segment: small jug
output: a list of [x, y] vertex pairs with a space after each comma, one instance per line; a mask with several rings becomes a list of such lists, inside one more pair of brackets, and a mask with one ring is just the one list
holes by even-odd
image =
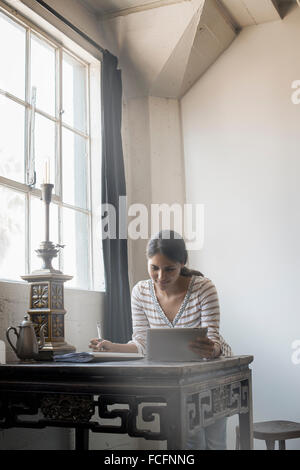
[[[12, 348], [20, 360], [21, 359], [25, 360], [28, 359], [37, 359], [38, 355], [40, 349], [42, 349], [45, 343], [44, 336], [44, 328], [46, 327], [46, 323], [41, 326], [39, 332], [41, 339], [38, 343], [33, 324], [29, 319], [29, 315], [25, 315], [23, 320], [19, 327], [19, 331], [18, 333], [15, 327], [9, 327], [6, 332], [6, 336], [9, 343]], [[17, 337], [16, 347], [15, 345], [14, 347], [9, 337], [9, 333], [12, 329]]]

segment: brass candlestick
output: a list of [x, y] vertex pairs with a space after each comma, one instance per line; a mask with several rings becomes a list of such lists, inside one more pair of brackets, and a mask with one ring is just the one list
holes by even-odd
[[52, 243], [49, 239], [50, 227], [50, 207], [53, 185], [46, 183], [41, 186], [42, 192], [42, 199], [45, 204], [45, 240], [41, 242], [39, 248], [35, 250], [37, 254], [42, 260], [42, 268], [33, 272], [29, 275], [20, 277], [30, 283], [30, 306], [28, 312], [31, 320], [36, 327], [37, 337], [42, 324], [47, 323], [44, 329], [45, 345], [38, 355], [41, 360], [51, 360], [55, 354], [62, 354], [76, 351], [75, 347], [67, 344], [64, 338], [65, 334], [64, 319], [66, 312], [64, 308], [64, 282], [73, 278], [73, 276], [64, 275], [61, 271], [53, 269], [52, 261], [57, 255], [59, 251], [63, 246]]
[[[58, 273], [62, 274], [61, 271], [54, 270], [52, 266], [52, 259], [57, 256], [58, 253], [61, 246], [53, 244], [49, 239], [50, 227], [50, 205], [52, 197], [52, 190], [55, 185], [49, 184], [41, 184], [42, 192], [42, 199], [45, 204], [45, 240], [40, 243], [39, 249], [35, 250], [38, 256], [43, 259], [43, 264], [41, 269], [44, 274], [46, 270], [47, 271], [53, 273]], [[36, 274], [39, 271], [35, 271]]]

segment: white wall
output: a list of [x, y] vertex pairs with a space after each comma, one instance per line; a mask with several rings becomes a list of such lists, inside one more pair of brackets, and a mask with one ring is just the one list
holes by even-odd
[[[291, 360], [293, 340], [300, 339], [299, 295], [300, 261], [300, 208], [299, 185], [300, 161], [299, 153], [300, 139], [300, 107], [291, 103], [291, 83], [300, 77], [299, 43], [300, 39], [300, 8], [296, 8], [282, 21], [245, 28], [231, 46], [184, 97], [181, 102], [185, 161], [187, 202], [205, 203], [205, 241], [203, 251], [190, 254], [191, 262], [215, 282], [219, 293], [221, 308], [221, 330], [236, 354], [253, 354], [255, 358], [253, 366], [254, 420], [285, 419], [300, 422], [299, 390], [300, 384], [300, 365], [294, 365]], [[300, 448], [299, 440], [288, 441], [288, 448]], [[255, 441], [256, 448], [264, 448], [260, 441]]]
[[[133, 204], [143, 204], [149, 209], [151, 202], [151, 174], [149, 116], [149, 104], [147, 96], [142, 98], [130, 99], [124, 99], [123, 116], [123, 146], [126, 181], [126, 186], [128, 201], [128, 207]], [[136, 241], [128, 240], [128, 249], [129, 279], [131, 287], [139, 280], [144, 278], [146, 274], [145, 252], [146, 244], [146, 240], [137, 239]]]
[[[148, 235], [150, 239], [152, 226], [151, 221], [151, 204], [171, 204], [175, 203], [183, 205], [185, 200], [184, 177], [184, 165], [182, 147], [180, 112], [178, 100], [154, 97], [130, 98], [124, 96], [123, 126], [123, 143], [128, 202], [128, 207], [132, 204], [143, 204], [148, 210]], [[146, 247], [147, 239], [132, 240], [128, 239], [129, 259], [129, 274], [131, 287], [140, 280], [148, 277], [146, 258]], [[128, 222], [133, 221], [135, 217], [129, 217]]]
[[151, 170], [152, 178], [151, 182], [152, 192], [152, 198], [151, 202], [154, 204], [161, 204], [163, 203], [171, 205], [175, 203], [183, 204], [185, 200], [184, 173], [184, 163], [182, 150], [181, 127], [179, 103], [177, 99], [170, 99], [155, 97], [149, 97], [151, 145]]

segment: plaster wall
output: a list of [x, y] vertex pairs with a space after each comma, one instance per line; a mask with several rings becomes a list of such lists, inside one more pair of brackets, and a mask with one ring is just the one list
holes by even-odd
[[[299, 256], [300, 210], [298, 175], [300, 170], [299, 149], [300, 107], [292, 102], [292, 83], [300, 77], [300, 55], [297, 47], [300, 37], [300, 10], [296, 5], [283, 20], [245, 28], [230, 47], [184, 97], [181, 102], [184, 146], [187, 202], [205, 204], [205, 239], [203, 251], [191, 253], [190, 259], [193, 265], [214, 281], [218, 289], [221, 307], [221, 332], [237, 354], [250, 354], [255, 356], [253, 367], [254, 421], [277, 419], [300, 421], [298, 392], [300, 384], [299, 365], [292, 362], [293, 344], [300, 336], [298, 285], [300, 270]], [[288, 448], [299, 448], [299, 441], [293, 440], [287, 442]], [[255, 441], [256, 448], [264, 448], [263, 442]]]

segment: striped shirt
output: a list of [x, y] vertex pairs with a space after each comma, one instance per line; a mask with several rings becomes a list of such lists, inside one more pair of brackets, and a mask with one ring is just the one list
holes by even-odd
[[220, 314], [218, 297], [216, 289], [212, 281], [205, 277], [192, 275], [187, 292], [179, 310], [173, 321], [169, 320], [163, 311], [157, 299], [154, 286], [152, 279], [140, 281], [134, 287], [132, 291], [131, 301], [133, 328], [133, 333], [132, 340], [128, 343], [134, 343], [137, 347], [139, 353], [145, 354], [146, 350], [146, 333], [148, 328], [174, 328], [178, 327], [185, 328], [208, 327], [207, 337], [221, 348], [221, 354], [224, 356], [232, 356], [232, 352], [230, 347], [224, 340], [219, 333]]

